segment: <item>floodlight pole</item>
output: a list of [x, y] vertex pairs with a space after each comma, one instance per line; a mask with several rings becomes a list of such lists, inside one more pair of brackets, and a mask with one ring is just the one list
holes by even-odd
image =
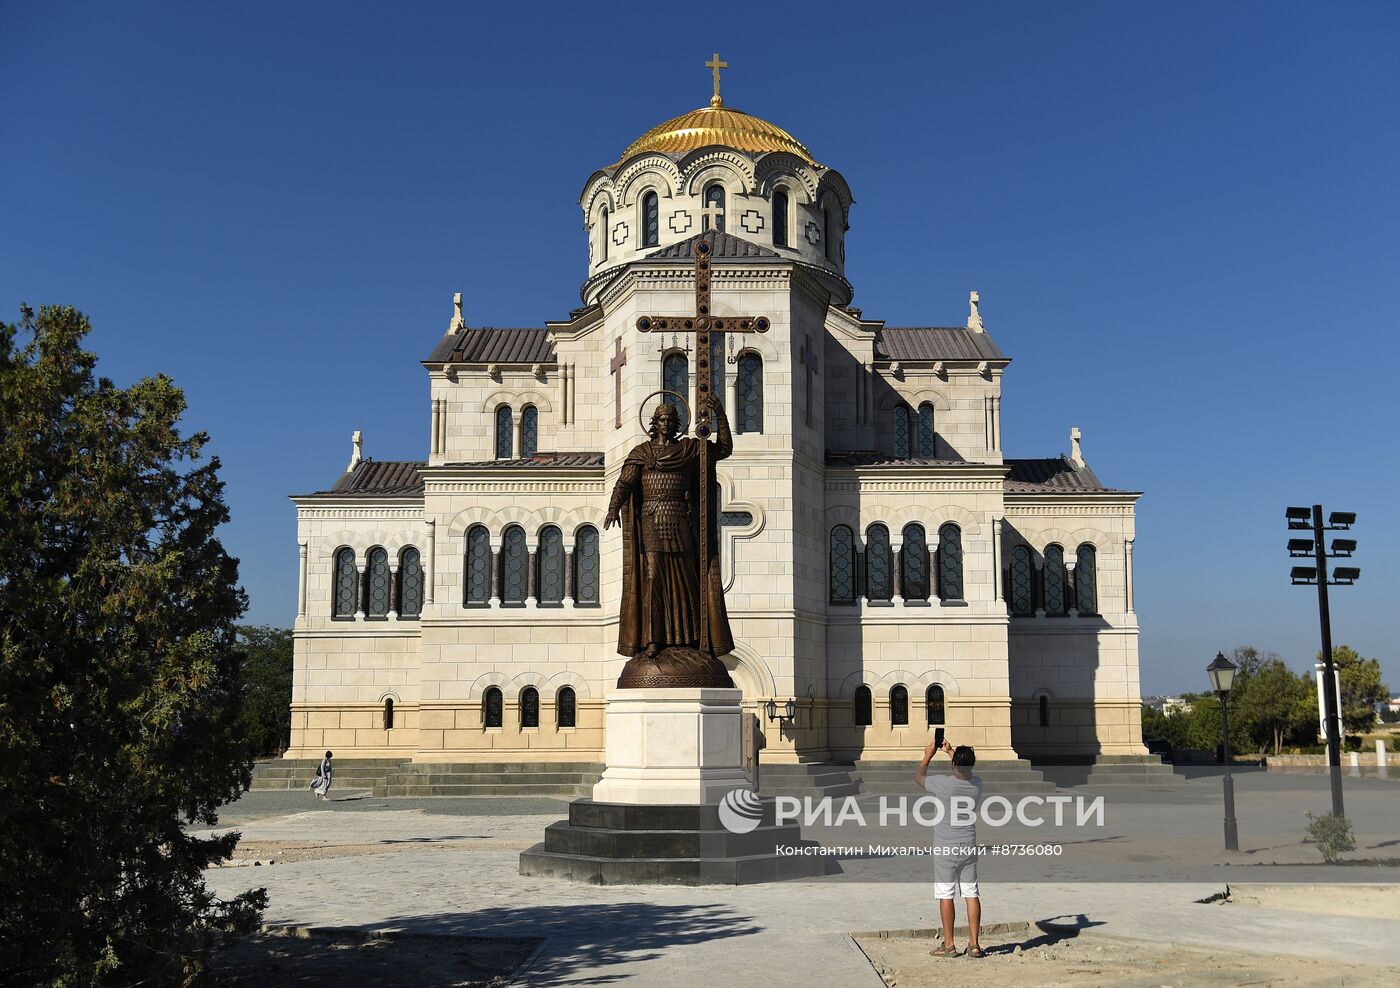
[[1339, 712], [1340, 700], [1336, 692], [1336, 681], [1333, 657], [1328, 588], [1327, 554], [1324, 545], [1323, 508], [1319, 503], [1312, 506], [1312, 524], [1316, 562], [1322, 649], [1325, 668], [1322, 683], [1326, 724], [1325, 728], [1333, 815], [1344, 817], [1343, 796], [1341, 782], [1341, 728]]

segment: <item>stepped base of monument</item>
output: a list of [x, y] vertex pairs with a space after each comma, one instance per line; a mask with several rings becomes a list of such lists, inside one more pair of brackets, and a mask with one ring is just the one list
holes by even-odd
[[735, 810], [731, 804], [721, 817], [721, 804], [681, 805], [607, 803], [584, 799], [570, 803], [569, 819], [546, 827], [545, 841], [520, 854], [520, 875], [546, 877], [598, 885], [727, 885], [771, 882], [821, 876], [837, 867], [827, 856], [801, 853], [815, 843], [802, 840], [798, 824], [776, 824], [774, 801], [755, 797]]

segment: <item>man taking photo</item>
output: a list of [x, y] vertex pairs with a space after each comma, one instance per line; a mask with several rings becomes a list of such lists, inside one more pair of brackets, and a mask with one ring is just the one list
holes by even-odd
[[979, 944], [980, 922], [980, 903], [976, 869], [976, 814], [981, 800], [982, 780], [970, 772], [976, 761], [974, 750], [968, 746], [953, 747], [944, 739], [941, 750], [951, 756], [952, 770], [950, 774], [930, 777], [927, 771], [930, 763], [940, 749], [936, 741], [929, 741], [915, 776], [916, 784], [938, 798], [944, 810], [934, 828], [933, 840], [935, 887], [943, 930], [943, 946], [929, 952], [936, 957], [959, 957], [954, 940], [955, 907], [953, 899], [956, 891], [964, 899], [969, 931], [967, 955], [976, 959], [984, 956]]

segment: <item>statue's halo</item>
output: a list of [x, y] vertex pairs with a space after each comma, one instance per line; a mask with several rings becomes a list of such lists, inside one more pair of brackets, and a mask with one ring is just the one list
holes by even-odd
[[644, 414], [646, 404], [651, 398], [661, 395], [670, 395], [676, 398], [685, 407], [687, 424], [693, 420], [689, 404], [685, 396], [671, 390], [661, 389], [648, 394], [639, 405], [639, 423], [644, 433], [648, 432], [649, 425]]

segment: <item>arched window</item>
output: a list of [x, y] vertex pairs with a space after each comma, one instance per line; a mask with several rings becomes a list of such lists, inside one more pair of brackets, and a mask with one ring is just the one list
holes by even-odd
[[785, 188], [777, 188], [773, 193], [772, 215], [773, 226], [772, 235], [774, 246], [789, 247], [788, 227], [789, 223], [789, 194]]
[[540, 715], [538, 690], [533, 687], [526, 687], [520, 692], [519, 702], [520, 724], [522, 728], [538, 728]]
[[607, 261], [609, 246], [609, 211], [607, 207], [603, 206], [600, 211], [599, 230], [599, 262]]
[[930, 595], [930, 562], [924, 527], [916, 523], [910, 523], [904, 527], [902, 534], [902, 546], [900, 554], [901, 578], [901, 595], [906, 600], [928, 600]]
[[756, 353], [746, 352], [739, 359], [736, 386], [736, 398], [737, 408], [735, 414], [737, 433], [763, 433], [763, 371], [762, 358]]
[[1034, 613], [1031, 552], [1026, 545], [1018, 545], [1012, 549], [1008, 593], [1011, 613], [1015, 615], [1028, 616]]
[[676, 409], [681, 433], [687, 432], [689, 425], [685, 404], [677, 396], [689, 396], [689, 380], [688, 359], [683, 353], [673, 352], [664, 357], [662, 388], [675, 394], [663, 394], [662, 400]]
[[830, 537], [830, 602], [834, 604], [854, 604], [856, 599], [856, 555], [853, 532], [850, 528], [844, 525], [837, 525], [832, 529]]
[[920, 457], [929, 458], [936, 458], [936, 444], [934, 422], [934, 409], [932, 404], [925, 402], [920, 405], [918, 413], [918, 448]]
[[1046, 614], [1052, 616], [1063, 616], [1068, 613], [1067, 580], [1063, 548], [1056, 543], [1046, 547], [1044, 554], [1043, 580], [1044, 608]]
[[836, 264], [840, 257], [838, 238], [840, 233], [841, 222], [839, 206], [835, 203], [828, 200], [823, 211], [824, 215], [824, 230], [823, 235], [826, 260]]
[[522, 409], [521, 418], [521, 448], [519, 454], [521, 458], [533, 458], [537, 452], [538, 438], [538, 412], [535, 406], [527, 405]]
[[357, 610], [359, 580], [354, 550], [347, 547], [337, 551], [335, 558], [335, 583], [333, 605], [333, 617], [349, 618], [354, 616]]
[[894, 410], [894, 456], [898, 459], [910, 459], [910, 441], [911, 433], [910, 410], [908, 406], [901, 403]]
[[853, 703], [853, 710], [854, 722], [856, 726], [869, 726], [873, 724], [873, 713], [872, 694], [869, 686], [861, 685], [855, 692]]
[[497, 687], [491, 686], [485, 692], [483, 698], [483, 723], [486, 728], [501, 728], [503, 724], [503, 698], [502, 691]]
[[931, 684], [926, 691], [926, 705], [927, 725], [932, 726], [940, 726], [945, 724], [945, 695], [943, 687], [938, 684]]
[[412, 618], [420, 616], [423, 602], [424, 581], [419, 550], [411, 546], [403, 549], [400, 554], [399, 575], [399, 597], [397, 611], [401, 618]]
[[642, 212], [642, 247], [653, 247], [659, 245], [659, 203], [657, 194], [653, 192], [648, 192], [643, 195], [641, 204]]
[[892, 578], [892, 553], [888, 530], [883, 524], [874, 524], [868, 529], [866, 535], [866, 597], [872, 601], [890, 601], [893, 595]]
[[908, 695], [908, 690], [903, 684], [897, 684], [890, 691], [890, 710], [891, 724], [895, 726], [902, 726], [909, 724]]
[[1097, 615], [1096, 548], [1087, 543], [1078, 546], [1075, 573], [1075, 593], [1077, 610], [1080, 615]]
[[391, 602], [391, 577], [387, 551], [380, 546], [370, 551], [368, 559], [367, 577], [368, 587], [367, 616], [373, 618], [383, 618], [387, 617]]
[[539, 536], [539, 543], [536, 555], [537, 575], [536, 573], [537, 599], [541, 604], [555, 604], [563, 602], [565, 586], [565, 557], [562, 532], [558, 527], [550, 525], [542, 529]]
[[385, 697], [383, 707], [383, 721], [385, 731], [394, 729], [394, 702], [392, 697]]
[[958, 600], [963, 600], [963, 563], [960, 530], [956, 524], [946, 522], [939, 530], [938, 573], [938, 595], [942, 601]]
[[558, 691], [556, 705], [556, 712], [557, 728], [576, 728], [576, 697], [574, 689], [568, 686], [564, 686]]
[[1038, 702], [1039, 722], [1039, 726], [1044, 727], [1049, 727], [1048, 695], [1042, 694], [1039, 698]]
[[465, 604], [488, 604], [491, 596], [491, 548], [488, 530], [484, 526], [476, 525], [468, 531], [466, 542], [465, 577]]
[[599, 567], [599, 537], [596, 528], [588, 525], [577, 530], [574, 557], [574, 595], [575, 603], [581, 605], [596, 605], [599, 601], [600, 572]]
[[499, 459], [511, 459], [513, 451], [513, 420], [512, 411], [509, 405], [500, 405], [496, 411], [495, 457]]
[[725, 191], [723, 186], [719, 184], [712, 184], [706, 188], [704, 197], [705, 205], [703, 212], [703, 220], [702, 231], [714, 230], [718, 232], [724, 232], [726, 228], [725, 219]]
[[523, 528], [513, 524], [505, 529], [502, 540], [502, 586], [501, 599], [503, 604], [524, 604], [528, 590], [528, 564], [525, 532]]

